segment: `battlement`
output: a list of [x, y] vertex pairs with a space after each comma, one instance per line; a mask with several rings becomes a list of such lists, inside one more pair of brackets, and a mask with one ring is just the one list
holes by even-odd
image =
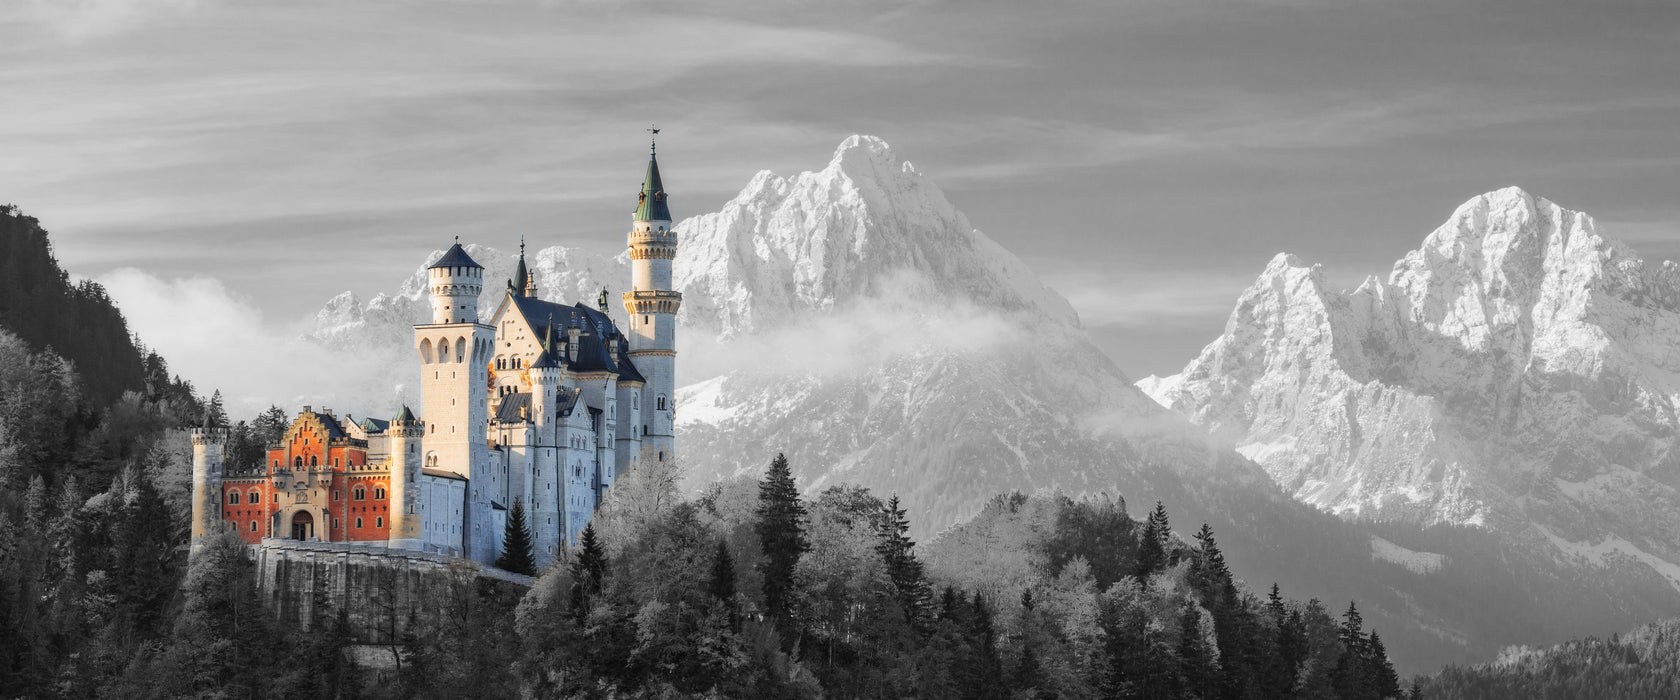
[[194, 445], [224, 444], [228, 438], [229, 432], [227, 428], [194, 428], [190, 431], [192, 441]]

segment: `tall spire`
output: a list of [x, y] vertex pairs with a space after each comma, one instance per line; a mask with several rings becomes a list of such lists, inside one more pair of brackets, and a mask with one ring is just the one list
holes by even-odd
[[536, 297], [534, 276], [529, 274], [525, 258], [525, 243], [523, 234], [521, 238], [519, 259], [514, 276], [509, 285], [515, 296]]
[[[659, 172], [655, 147], [650, 145], [650, 158], [643, 186], [638, 198], [638, 206], [635, 213], [634, 221], [670, 221], [671, 219]], [[658, 129], [649, 129], [656, 134]]]

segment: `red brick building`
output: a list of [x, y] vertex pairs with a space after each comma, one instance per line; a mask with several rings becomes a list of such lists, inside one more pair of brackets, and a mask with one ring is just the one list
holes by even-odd
[[247, 542], [256, 543], [265, 537], [328, 541], [359, 541], [386, 540], [389, 536], [389, 467], [381, 454], [370, 460], [367, 429], [383, 429], [383, 421], [366, 420], [367, 425], [344, 424], [329, 411], [317, 413], [306, 406], [287, 430], [279, 445], [270, 445], [263, 465], [254, 471], [229, 471], [222, 479], [222, 517], [233, 524]]

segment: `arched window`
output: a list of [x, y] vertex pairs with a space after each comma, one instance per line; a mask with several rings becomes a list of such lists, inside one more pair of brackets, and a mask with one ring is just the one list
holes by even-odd
[[360, 516], [355, 519], [355, 527], [359, 529], [363, 527], [363, 520]]
[[336, 488], [331, 491], [331, 500], [336, 501], [340, 499], [340, 493]]
[[300, 455], [294, 459], [294, 467], [303, 467], [303, 459]]
[[382, 487], [376, 487], [374, 490], [374, 500], [382, 500], [386, 498], [386, 490]]
[[382, 517], [376, 517], [376, 521], [375, 526], [377, 528], [381, 528], [384, 526]]
[[464, 338], [457, 338], [455, 348], [456, 361], [461, 362], [466, 361], [468, 357], [467, 352], [467, 346]]
[[362, 486], [357, 486], [353, 492], [353, 499], [358, 501], [365, 500], [365, 490]]
[[260, 501], [260, 493], [256, 491], [250, 491], [247, 496], [247, 504], [258, 504]]
[[250, 532], [257, 533], [258, 525], [257, 520], [252, 520], [249, 524]]
[[240, 493], [236, 490], [228, 492], [228, 505], [238, 505], [240, 502]]
[[318, 456], [312, 455], [310, 459], [310, 466], [318, 466]]
[[437, 345], [438, 351], [438, 363], [444, 363], [449, 362], [449, 345], [447, 340], [440, 340]]
[[665, 411], [667, 407], [666, 403], [666, 396], [662, 394], [657, 397], [657, 410]]

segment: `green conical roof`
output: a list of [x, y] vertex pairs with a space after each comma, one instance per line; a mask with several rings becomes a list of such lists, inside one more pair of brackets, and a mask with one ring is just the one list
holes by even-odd
[[650, 154], [650, 160], [635, 214], [635, 221], [671, 221], [670, 215], [658, 168], [656, 154]]
[[392, 423], [411, 423], [415, 421], [415, 418], [408, 406], [404, 405], [400, 411], [393, 416]]

